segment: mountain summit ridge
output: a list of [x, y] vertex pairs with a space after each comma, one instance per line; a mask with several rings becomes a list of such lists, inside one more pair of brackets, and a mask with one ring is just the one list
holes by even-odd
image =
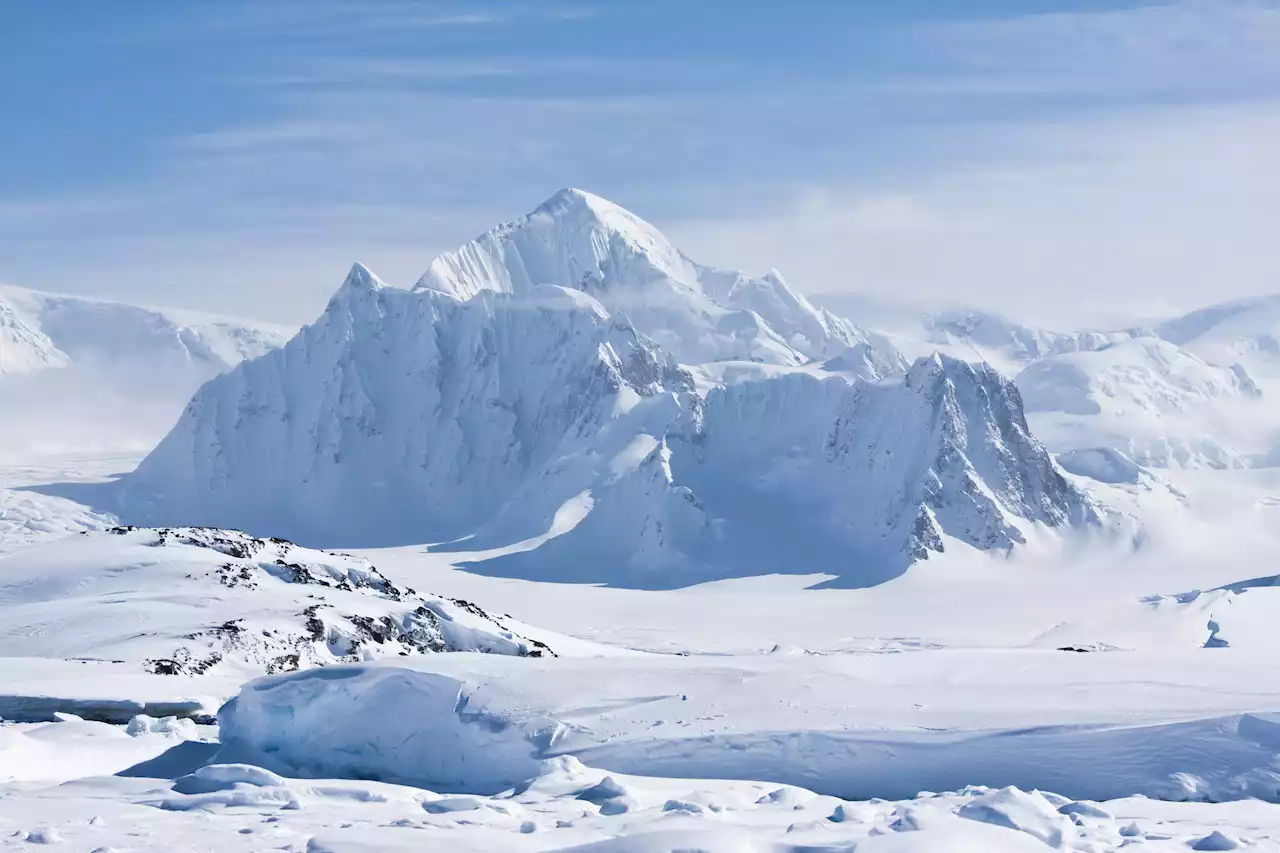
[[484, 290], [522, 294], [539, 285], [548, 284], [576, 289], [597, 298], [609, 311], [626, 313], [638, 328], [686, 363], [741, 359], [789, 366], [832, 356], [853, 345], [870, 342], [883, 351], [890, 343], [815, 305], [789, 286], [775, 269], [761, 277], [701, 265], [688, 257], [653, 225], [606, 199], [581, 190], [564, 189], [526, 215], [493, 228], [458, 249], [436, 257], [414, 288], [418, 290], [434, 290], [465, 300]]

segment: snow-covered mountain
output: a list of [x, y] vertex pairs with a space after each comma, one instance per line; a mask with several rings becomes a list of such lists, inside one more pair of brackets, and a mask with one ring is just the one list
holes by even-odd
[[0, 375], [24, 372], [49, 367], [61, 367], [69, 364], [69, 359], [39, 327], [38, 321], [2, 295], [6, 292], [0, 290]]
[[1051, 356], [1031, 364], [1016, 377], [1034, 429], [1052, 449], [1065, 451], [1094, 446], [1115, 448], [1143, 465], [1162, 467], [1241, 467], [1247, 465], [1248, 440], [1237, 426], [1242, 414], [1246, 422], [1263, 392], [1240, 364], [1224, 367], [1208, 364], [1184, 349], [1160, 338], [1146, 337], [1119, 342], [1098, 349]]
[[1018, 380], [1028, 412], [1057, 411], [1073, 414], [1099, 414], [1105, 411], [1119, 415], [1136, 412], [1159, 413], [1182, 410], [1233, 397], [1257, 398], [1262, 393], [1242, 366], [1220, 367], [1209, 364], [1168, 342], [1157, 338], [1137, 338], [1095, 349], [1052, 356], [1038, 361], [1019, 373]]
[[446, 547], [482, 553], [484, 572], [661, 587], [732, 574], [825, 571], [854, 584], [880, 581], [955, 540], [980, 549], [1009, 549], [1032, 527], [1089, 523], [1095, 514], [1027, 429], [1018, 392], [994, 371], [936, 355], [907, 365], [889, 343], [811, 306], [772, 275], [760, 280], [698, 267], [643, 221], [594, 196], [566, 190], [530, 215], [438, 260], [413, 291], [387, 287], [357, 264], [319, 319], [284, 346], [204, 385], [171, 433], [122, 485], [121, 512], [130, 522], [215, 524], [343, 547], [463, 540]]
[[[891, 337], [894, 344], [909, 355], [937, 350], [965, 360], [990, 364], [1017, 381], [1033, 431], [1054, 453], [1117, 454], [1141, 465], [1159, 468], [1248, 467], [1270, 456], [1271, 433], [1280, 427], [1280, 419], [1271, 413], [1264, 387], [1269, 365], [1250, 358], [1266, 351], [1266, 335], [1256, 329], [1266, 326], [1265, 300], [1253, 300], [1247, 309], [1236, 305], [1211, 308], [1146, 329], [1139, 327], [1108, 330], [1055, 331], [1021, 323], [988, 311], [956, 311], [918, 316]], [[1258, 334], [1242, 338], [1241, 322]], [[1247, 324], [1241, 312], [1252, 315]]]
[[5, 285], [0, 288], [0, 436], [0, 459], [21, 459], [52, 453], [99, 451], [144, 452], [163, 436], [188, 398], [201, 383], [246, 358], [254, 358], [287, 341], [294, 330], [267, 324], [173, 310], [145, 308], [116, 302], [44, 293]]
[[146, 672], [164, 675], [230, 675], [242, 677], [325, 664], [447, 651], [476, 651], [525, 656], [553, 655], [554, 650], [509, 619], [489, 614], [471, 603], [442, 598], [393, 584], [365, 559], [303, 548], [279, 539], [259, 539], [234, 531], [199, 528], [155, 529], [117, 528], [47, 543], [0, 559], [0, 656], [121, 661]]
[[1164, 321], [1157, 326], [1157, 331], [1162, 337], [1211, 361], [1228, 364], [1240, 361], [1254, 371], [1273, 374], [1280, 371], [1280, 296], [1272, 295], [1216, 304]]
[[417, 290], [435, 290], [465, 300], [484, 290], [521, 296], [545, 284], [574, 288], [595, 297], [610, 313], [625, 313], [636, 328], [684, 363], [732, 360], [746, 360], [788, 365], [836, 355], [850, 345], [875, 342], [851, 322], [813, 305], [773, 270], [761, 277], [706, 267], [689, 259], [652, 225], [607, 200], [580, 190], [566, 188], [526, 216], [493, 229], [457, 250], [438, 257], [417, 284]]
[[1045, 358], [1072, 353], [1093, 351], [1143, 335], [1142, 329], [1056, 331], [1021, 323], [990, 311], [951, 311], [923, 316], [922, 321], [924, 344], [967, 360], [978, 360], [991, 364], [1007, 375], [1014, 377], [1022, 367]]
[[52, 294], [10, 286], [0, 286], [0, 375], [18, 373], [47, 368], [81, 366], [105, 371], [143, 369], [173, 373], [186, 367], [206, 378], [248, 358], [255, 357], [287, 341], [295, 330], [267, 324], [168, 309], [155, 309], [96, 299]]
[[128, 511], [164, 515], [175, 511], [213, 523], [277, 531], [294, 538], [360, 545], [445, 540], [470, 534], [533, 475], [582, 449], [614, 421], [640, 417], [660, 394], [675, 410], [674, 396], [692, 389], [692, 378], [622, 318], [611, 317], [590, 295], [548, 285], [522, 297], [485, 291], [466, 301], [431, 290], [410, 291], [387, 287], [357, 264], [320, 319], [275, 353], [248, 363], [204, 387], [190, 403], [175, 429], [129, 478]]

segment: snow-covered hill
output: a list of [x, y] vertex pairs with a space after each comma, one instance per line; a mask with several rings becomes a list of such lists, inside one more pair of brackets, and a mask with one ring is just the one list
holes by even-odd
[[[648, 224], [595, 196], [565, 190], [535, 212], [437, 260], [412, 292], [386, 286], [357, 264], [320, 318], [284, 347], [209, 383], [195, 396], [172, 432], [123, 484], [120, 510], [131, 522], [216, 524], [344, 547], [458, 540], [483, 552], [485, 571], [553, 579], [667, 587], [730, 574], [827, 571], [855, 584], [879, 582], [954, 540], [982, 549], [1009, 549], [1036, 523], [1053, 527], [1090, 522], [1096, 515], [1028, 431], [1017, 392], [999, 374], [944, 357], [922, 359], [909, 369], [887, 340], [814, 308], [773, 275], [758, 280], [693, 265]], [[737, 368], [724, 359], [755, 360]]]
[[1052, 356], [1039, 360], [1017, 376], [1027, 411], [1055, 411], [1083, 415], [1107, 412], [1119, 415], [1128, 412], [1158, 413], [1183, 410], [1234, 397], [1256, 398], [1262, 395], [1257, 385], [1239, 364], [1226, 368], [1210, 365], [1170, 343], [1156, 338], [1138, 338], [1091, 350]]
[[222, 675], [244, 677], [329, 663], [462, 650], [529, 656], [554, 654], [548, 644], [528, 636], [520, 624], [486, 613], [471, 603], [437, 597], [393, 584], [365, 559], [303, 548], [279, 539], [259, 539], [234, 531], [199, 528], [154, 529], [118, 528], [66, 538], [0, 558], [0, 656], [119, 661], [146, 672], [164, 675]]

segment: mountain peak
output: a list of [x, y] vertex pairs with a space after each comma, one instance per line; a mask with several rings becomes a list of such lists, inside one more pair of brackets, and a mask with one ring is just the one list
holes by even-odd
[[386, 285], [363, 264], [357, 261], [353, 263], [347, 275], [343, 286], [365, 290], [380, 290]]
[[623, 210], [620, 206], [600, 196], [578, 188], [567, 187], [559, 190], [539, 206], [534, 212], [545, 211], [550, 212], [584, 207], [598, 212], [605, 211], [619, 211]]
[[663, 260], [665, 256], [680, 257], [680, 253], [655, 226], [623, 207], [598, 195], [576, 188], [565, 188], [556, 193], [527, 216], [514, 222], [512, 226], [536, 227], [542, 219], [549, 219], [585, 233], [596, 231], [603, 232], [607, 239], [619, 239], [634, 250], [652, 256], [667, 273], [671, 264]]
[[611, 313], [619, 313], [684, 363], [743, 360], [789, 365], [831, 356], [866, 338], [851, 322], [820, 311], [789, 286], [775, 269], [762, 278], [701, 265], [686, 256], [654, 225], [610, 201], [578, 188], [563, 188], [527, 215], [498, 226], [458, 249], [435, 258], [415, 289], [437, 291], [465, 301], [486, 290], [524, 299], [548, 284], [587, 293]]
[[583, 190], [563, 189], [528, 214], [493, 228], [459, 249], [436, 258], [417, 284], [417, 288], [436, 290], [465, 300], [484, 290], [524, 295], [540, 285], [557, 285], [595, 293], [604, 288], [619, 287], [630, 290], [664, 279], [686, 285], [697, 280], [697, 270], [654, 226], [616, 204]]

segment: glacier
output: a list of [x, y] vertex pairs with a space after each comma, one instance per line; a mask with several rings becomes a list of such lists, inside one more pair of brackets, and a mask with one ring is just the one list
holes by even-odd
[[357, 263], [320, 318], [283, 346], [210, 381], [192, 398], [174, 429], [118, 488], [120, 516], [138, 524], [209, 524], [280, 535], [318, 546], [366, 547], [418, 543], [470, 553], [476, 571], [553, 580], [664, 588], [743, 574], [828, 572], [851, 586], [879, 583], [949, 546], [1008, 551], [1037, 527], [1066, 529], [1097, 522], [1098, 509], [1066, 478], [1028, 428], [1017, 388], [993, 369], [937, 354], [908, 363], [889, 340], [815, 307], [773, 272], [759, 279], [697, 265], [641, 219], [591, 194], [566, 189], [530, 214], [437, 259], [413, 289], [390, 287]]

